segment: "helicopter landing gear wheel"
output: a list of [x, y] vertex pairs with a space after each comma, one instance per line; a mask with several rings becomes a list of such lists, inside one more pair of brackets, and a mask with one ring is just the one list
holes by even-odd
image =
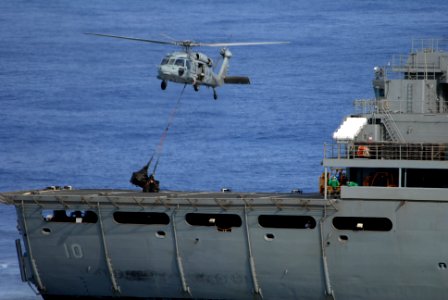
[[195, 91], [198, 92], [199, 91], [199, 87], [196, 83], [195, 85], [193, 85]]
[[218, 98], [218, 96], [215, 89], [213, 89], [213, 96], [214, 100], [217, 100]]
[[161, 83], [161, 89], [164, 90], [167, 88], [167, 83], [164, 79]]

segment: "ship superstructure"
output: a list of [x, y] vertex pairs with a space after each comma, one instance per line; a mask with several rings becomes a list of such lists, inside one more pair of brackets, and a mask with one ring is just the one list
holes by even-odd
[[374, 87], [375, 99], [354, 101], [357, 113], [347, 117], [334, 135], [334, 143], [325, 145], [320, 195], [223, 192], [219, 193], [163, 191], [159, 193], [113, 190], [74, 190], [70, 187], [33, 191], [4, 193], [0, 201], [16, 207], [22, 239], [16, 241], [22, 279], [33, 284], [44, 299], [94, 298], [171, 299], [405, 299], [445, 299], [448, 292], [448, 230], [448, 195], [447, 184], [448, 160], [445, 153], [448, 145], [448, 55], [441, 49], [442, 41], [422, 40], [415, 43], [407, 57], [400, 57], [389, 66], [375, 69]]
[[[390, 65], [374, 68], [375, 77], [373, 83], [375, 98], [368, 100], [355, 100], [354, 104], [359, 113], [346, 118], [341, 126], [333, 135], [335, 143], [326, 146], [324, 162], [324, 166], [331, 168], [347, 168], [347, 178], [363, 187], [356, 189], [341, 188], [342, 198], [364, 198], [377, 197], [389, 199], [399, 199], [418, 198], [422, 188], [432, 188], [428, 200], [445, 199], [448, 174], [447, 146], [448, 138], [448, 53], [444, 52], [441, 47], [446, 41], [432, 40], [413, 40], [411, 52], [408, 56], [400, 55], [394, 56]], [[381, 186], [389, 188], [370, 190], [367, 186]]]

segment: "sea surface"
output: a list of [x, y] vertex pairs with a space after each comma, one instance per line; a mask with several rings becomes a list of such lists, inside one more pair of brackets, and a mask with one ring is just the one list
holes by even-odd
[[[214, 102], [211, 89], [203, 88], [197, 93], [188, 85], [167, 136], [156, 174], [163, 190], [217, 191], [224, 187], [237, 191], [266, 191], [287, 192], [299, 188], [307, 192], [316, 191], [321, 168], [324, 142], [331, 142], [331, 136], [347, 114], [351, 113], [353, 100], [373, 97], [371, 82], [374, 66], [388, 64], [393, 54], [405, 54], [410, 50], [412, 38], [448, 38], [447, 2], [443, 0], [374, 1], [370, 0], [312, 1], [294, 0], [272, 1], [142, 1], [50, 1], [0, 0], [0, 192], [42, 188], [52, 185], [70, 185], [76, 188], [105, 188], [136, 189], [129, 182], [131, 173], [142, 167], [154, 152], [182, 89], [182, 85], [169, 83], [166, 91], [160, 90], [160, 81], [156, 79], [156, 67], [164, 55], [178, 49], [174, 47], [84, 35], [85, 31], [163, 40], [192, 40], [204, 42], [287, 41], [291, 44], [250, 47], [233, 47], [229, 75], [249, 75], [252, 84], [247, 86], [229, 85], [217, 89], [219, 100]], [[20, 279], [14, 244], [17, 237], [15, 207], [0, 205], [0, 299], [41, 299]], [[203, 52], [219, 62], [218, 48], [199, 48]]]

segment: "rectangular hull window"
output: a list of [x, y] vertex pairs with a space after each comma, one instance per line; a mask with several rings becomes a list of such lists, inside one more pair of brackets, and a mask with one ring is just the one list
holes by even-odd
[[280, 228], [303, 229], [312, 229], [316, 227], [316, 222], [314, 218], [310, 216], [290, 215], [260, 215], [258, 218], [259, 225], [266, 228]]
[[47, 222], [55, 222], [78, 223], [95, 223], [98, 221], [98, 217], [96, 213], [92, 211], [76, 210], [43, 210], [42, 215], [43, 219]]
[[377, 217], [334, 217], [333, 220], [333, 225], [336, 229], [343, 230], [352, 230], [357, 231], [361, 230], [366, 231], [389, 231], [392, 229], [393, 225], [391, 220], [387, 218]]
[[114, 212], [113, 216], [115, 221], [122, 224], [131, 224], [152, 225], [168, 225], [170, 221], [169, 217], [166, 213], [152, 212], [126, 212], [120, 211], [118, 212]]
[[243, 224], [240, 216], [235, 214], [217, 214], [195, 213], [187, 213], [186, 216], [186, 220], [188, 224], [195, 226], [216, 226], [219, 231], [227, 232], [231, 231], [232, 227], [239, 227]]

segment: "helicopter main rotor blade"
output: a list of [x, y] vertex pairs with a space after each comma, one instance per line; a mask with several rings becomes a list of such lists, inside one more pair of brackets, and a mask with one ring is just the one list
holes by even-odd
[[244, 42], [224, 43], [198, 43], [198, 46], [217, 47], [242, 46], [246, 46], [265, 45], [286, 44], [287, 44], [291, 43], [282, 41], [278, 42], [272, 42], [268, 41], [266, 42]]
[[289, 42], [280, 41], [280, 42], [276, 41], [256, 42], [244, 42], [222, 43], [201, 43], [189, 40], [179, 41], [167, 41], [153, 40], [138, 38], [123, 36], [114, 35], [97, 33], [92, 33], [88, 32], [84, 34], [99, 36], [130, 40], [151, 43], [179, 46], [184, 47], [188, 49], [192, 47], [198, 47], [202, 46], [213, 47], [242, 46], [267, 45], [284, 44], [288, 44]]
[[172, 42], [166, 41], [153, 40], [145, 39], [131, 37], [112, 35], [107, 34], [93, 33], [88, 32], [84, 34], [99, 36], [104, 37], [108, 37], [122, 39], [137, 41], [143, 42], [160, 44], [171, 45], [179, 46], [179, 43], [175, 41]]

